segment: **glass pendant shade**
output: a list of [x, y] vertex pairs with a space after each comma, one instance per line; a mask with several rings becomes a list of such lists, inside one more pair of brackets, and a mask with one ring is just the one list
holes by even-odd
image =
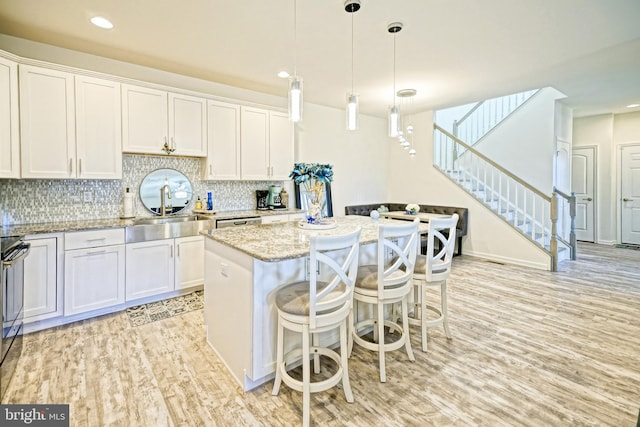
[[290, 121], [294, 122], [299, 122], [302, 120], [303, 108], [303, 85], [302, 78], [295, 76], [291, 78], [289, 90], [289, 100], [288, 104], [289, 108], [289, 117]]
[[394, 138], [399, 136], [400, 122], [400, 116], [398, 106], [394, 105], [389, 109], [388, 122], [388, 126], [389, 136]]
[[347, 130], [357, 130], [359, 127], [359, 100], [357, 95], [353, 94], [347, 94], [346, 121], [346, 126]]

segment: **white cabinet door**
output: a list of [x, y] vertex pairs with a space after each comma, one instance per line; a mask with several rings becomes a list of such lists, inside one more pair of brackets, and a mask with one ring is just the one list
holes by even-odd
[[73, 75], [58, 71], [24, 65], [19, 65], [20, 100], [21, 162], [22, 178], [69, 178], [75, 176], [75, 135]]
[[120, 83], [104, 80], [81, 76], [76, 76], [75, 81], [76, 129], [77, 177], [89, 179], [122, 179], [122, 140]]
[[125, 245], [115, 245], [84, 249], [65, 251], [65, 296], [64, 313], [67, 316], [125, 303]]
[[206, 100], [202, 98], [172, 93], [168, 93], [169, 133], [169, 143], [171, 148], [175, 149], [174, 154], [184, 156], [196, 156], [203, 157], [207, 155], [207, 131]]
[[57, 238], [50, 238], [24, 239], [31, 244], [31, 250], [24, 262], [24, 322], [28, 323], [62, 315], [62, 302], [60, 298], [62, 292], [58, 292]]
[[0, 57], [0, 178], [20, 178], [19, 135], [18, 92], [18, 68], [16, 63]]
[[288, 114], [284, 113], [269, 111], [269, 151], [270, 179], [277, 180], [289, 180], [289, 174], [293, 167], [294, 157], [293, 134], [293, 128], [291, 122], [289, 121]]
[[269, 120], [269, 112], [266, 110], [247, 107], [241, 107], [241, 171], [242, 179], [249, 180], [260, 180], [269, 179], [270, 174], [269, 165], [269, 134], [268, 130]]
[[159, 240], [128, 244], [126, 246], [126, 300], [129, 301], [174, 290], [174, 239]]
[[158, 154], [163, 154], [162, 147], [164, 143], [168, 142], [167, 135], [168, 129], [167, 92], [130, 85], [122, 84], [122, 124], [123, 130], [122, 143], [124, 152]]
[[207, 157], [203, 162], [202, 175], [203, 180], [237, 180], [241, 179], [240, 166], [240, 106], [232, 104], [214, 101], [208, 101], [207, 110], [208, 138]]
[[175, 250], [176, 254], [175, 263], [175, 289], [182, 289], [204, 284], [204, 236], [192, 236], [192, 237], [175, 238]]
[[293, 136], [293, 129], [286, 113], [247, 107], [241, 107], [241, 175], [244, 180], [287, 180], [293, 164], [294, 155]]

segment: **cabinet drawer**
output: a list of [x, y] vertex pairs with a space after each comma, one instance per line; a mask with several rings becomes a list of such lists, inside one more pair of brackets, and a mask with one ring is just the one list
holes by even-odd
[[74, 232], [66, 232], [64, 238], [65, 246], [65, 250], [81, 249], [88, 248], [111, 245], [125, 244], [124, 228], [117, 228], [115, 229], [105, 229]]

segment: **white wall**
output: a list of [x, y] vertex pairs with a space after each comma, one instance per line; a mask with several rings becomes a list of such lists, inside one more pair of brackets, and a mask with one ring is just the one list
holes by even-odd
[[618, 216], [619, 202], [617, 198], [618, 174], [618, 155], [621, 144], [640, 144], [640, 112], [623, 114], [609, 114], [577, 118], [573, 122], [573, 147], [595, 146], [597, 155], [596, 164], [597, 177], [596, 188], [596, 237], [597, 243], [606, 244], [614, 244], [619, 242], [618, 230]]
[[329, 163], [333, 165], [334, 177], [332, 184], [333, 209], [335, 216], [343, 216], [345, 205], [363, 204], [386, 201], [389, 162], [386, 155], [387, 132], [385, 119], [362, 115], [360, 117], [360, 130], [352, 132], [345, 130], [345, 110], [304, 103], [304, 119], [296, 128], [296, 162]]
[[543, 88], [519, 108], [506, 120], [498, 125], [478, 143], [473, 147], [547, 195], [551, 195], [553, 189], [554, 181], [554, 170], [556, 143], [555, 128], [556, 100], [565, 96], [554, 88]]
[[395, 140], [388, 139], [389, 176], [387, 200], [391, 202], [402, 202], [437, 205], [467, 207], [469, 211], [469, 221], [468, 234], [463, 241], [463, 253], [500, 262], [512, 263], [544, 269], [549, 269], [548, 257], [543, 251], [537, 248], [518, 232], [512, 229], [509, 225], [433, 167], [433, 119], [431, 111], [405, 118], [405, 123], [412, 123], [414, 127], [414, 144], [417, 154], [412, 158], [399, 145]]

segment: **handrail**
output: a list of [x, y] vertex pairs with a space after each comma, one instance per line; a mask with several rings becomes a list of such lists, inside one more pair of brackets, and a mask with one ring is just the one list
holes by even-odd
[[539, 89], [535, 89], [526, 91], [484, 100], [477, 103], [464, 115], [459, 119], [454, 121], [452, 131], [453, 135], [467, 142], [468, 144], [473, 145], [483, 138], [494, 129], [508, 117], [518, 110], [531, 98], [539, 92]]
[[[569, 195], [554, 188], [552, 195], [547, 195], [439, 126], [434, 123], [434, 166], [517, 230], [549, 254], [551, 270], [557, 271], [559, 259], [559, 243], [570, 250], [572, 260], [576, 259], [576, 245], [575, 224], [576, 202], [575, 193]], [[566, 233], [568, 229], [566, 221], [569, 215], [571, 219], [569, 242]], [[458, 156], [457, 153], [466, 149], [464, 156]], [[567, 205], [567, 199], [570, 212], [567, 216]]]
[[462, 123], [468, 119], [471, 115], [483, 105], [485, 101], [484, 100], [477, 103], [476, 104], [473, 108], [462, 117], [458, 120], [455, 120], [456, 125], [458, 125]]
[[510, 171], [506, 169], [475, 149], [453, 135], [438, 125], [434, 123], [434, 129], [440, 131], [460, 145], [461, 145], [469, 151], [500, 171], [540, 197], [550, 202], [552, 197], [542, 192], [517, 176]]

